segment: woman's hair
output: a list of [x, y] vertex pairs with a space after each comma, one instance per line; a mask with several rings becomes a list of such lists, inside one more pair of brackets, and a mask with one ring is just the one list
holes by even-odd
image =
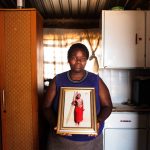
[[69, 48], [67, 58], [69, 59], [72, 55], [72, 54], [75, 50], [80, 49], [81, 51], [85, 52], [87, 60], [89, 57], [89, 52], [87, 48], [84, 44], [79, 43], [75, 43], [77, 44], [74, 44]]

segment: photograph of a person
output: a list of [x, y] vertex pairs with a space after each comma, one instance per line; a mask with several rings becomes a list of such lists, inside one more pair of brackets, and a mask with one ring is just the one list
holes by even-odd
[[[70, 70], [58, 74], [52, 79], [51, 83], [47, 89], [47, 92], [44, 103], [44, 112], [45, 116], [49, 123], [50, 131], [48, 137], [48, 144], [47, 146], [48, 150], [67, 150], [87, 149], [90, 150], [103, 150], [103, 134], [104, 124], [105, 120], [109, 117], [112, 111], [112, 103], [110, 95], [108, 88], [102, 79], [99, 75], [85, 70], [85, 67], [89, 58], [89, 53], [88, 49], [84, 44], [80, 43], [73, 43], [70, 47], [67, 53], [67, 57], [68, 63], [70, 67]], [[88, 124], [90, 121], [92, 116], [90, 111], [93, 106], [91, 106], [94, 101], [93, 99], [91, 104], [90, 102], [91, 98], [88, 98], [88, 91], [73, 90], [69, 90], [62, 93], [61, 90], [62, 87], [80, 87], [85, 88], [90, 87], [94, 88], [95, 92], [95, 103], [96, 107], [95, 111], [96, 113], [96, 117], [97, 134], [90, 134], [88, 128], [92, 127]], [[61, 134], [57, 134], [58, 129], [58, 125], [63, 126], [67, 126], [61, 129], [65, 131], [66, 128], [70, 129], [70, 131], [64, 132]], [[71, 134], [72, 131], [76, 132], [76, 128], [77, 130], [82, 129], [76, 134]], [[58, 118], [60, 112], [63, 112], [62, 117]], [[81, 132], [85, 129], [89, 134]], [[59, 105], [61, 102], [61, 110], [59, 110]], [[68, 112], [71, 110], [71, 113]], [[60, 123], [57, 121], [60, 120]]]
[[84, 107], [83, 100], [81, 96], [81, 93], [76, 92], [74, 96], [74, 98], [72, 104], [73, 105], [75, 106], [74, 111], [74, 120], [77, 125], [80, 125], [80, 122], [84, 121], [83, 120], [83, 115]]
[[60, 90], [63, 90], [64, 95], [59, 98], [62, 99], [62, 102], [60, 102], [60, 109], [58, 109], [62, 112], [59, 112], [59, 121], [62, 129], [63, 128], [67, 127], [74, 128], [80, 128], [85, 127], [90, 129], [91, 128], [95, 129], [94, 128], [94, 124], [96, 124], [96, 115], [94, 117], [94, 114], [96, 114], [95, 102], [95, 92], [93, 88], [75, 88], [71, 87], [67, 88], [64, 87]]
[[[85, 108], [84, 110], [84, 105], [83, 100], [81, 96], [81, 92], [80, 94], [78, 91], [76, 93], [75, 91], [72, 97], [72, 102], [70, 104], [70, 108], [69, 107], [65, 107], [70, 109], [67, 110], [69, 112], [65, 113], [64, 112], [64, 116], [66, 119], [66, 124], [63, 125], [66, 126], [67, 126], [70, 120], [71, 121], [74, 123], [75, 123], [76, 126], [79, 126], [83, 120], [83, 115]], [[67, 115], [67, 116], [65, 115], [66, 113]]]

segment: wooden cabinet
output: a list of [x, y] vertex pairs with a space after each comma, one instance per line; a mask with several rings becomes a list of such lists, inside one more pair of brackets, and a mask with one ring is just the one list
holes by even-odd
[[2, 144], [3, 150], [38, 150], [38, 103], [39, 99], [38, 98], [43, 92], [43, 62], [42, 39], [43, 34], [42, 31], [42, 18], [39, 14], [35, 9], [13, 9], [7, 10], [1, 9], [0, 12], [0, 75], [0, 85], [1, 115], [2, 137]]
[[[150, 67], [150, 47], [148, 43], [150, 43], [150, 36], [147, 34], [150, 34], [150, 28], [149, 13], [147, 13], [147, 17], [144, 16], [146, 15], [145, 11], [116, 11], [108, 10], [102, 12], [102, 32], [103, 54], [103, 67], [108, 68], [125, 68], [146, 67]], [[147, 43], [147, 46], [144, 44]], [[145, 50], [146, 48], [146, 52], [145, 54]]]

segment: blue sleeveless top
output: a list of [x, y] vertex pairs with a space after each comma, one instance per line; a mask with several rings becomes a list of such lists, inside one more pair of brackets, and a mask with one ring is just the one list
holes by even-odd
[[[86, 75], [85, 76], [82, 80], [78, 81], [72, 81], [69, 75], [69, 71], [68, 71], [60, 74], [56, 75], [56, 92], [57, 94], [54, 100], [53, 107], [54, 110], [57, 114], [58, 110], [59, 99], [60, 91], [60, 87], [93, 87], [95, 88], [96, 96], [96, 114], [98, 115], [100, 111], [100, 105], [99, 88], [99, 80], [101, 80], [101, 78], [97, 75], [93, 73], [86, 71]], [[82, 135], [75, 134], [71, 136], [65, 136], [63, 137], [74, 141], [86, 141], [91, 140], [95, 138], [94, 136]], [[99, 130], [98, 135], [100, 135], [103, 129], [104, 125], [104, 123], [102, 123]]]

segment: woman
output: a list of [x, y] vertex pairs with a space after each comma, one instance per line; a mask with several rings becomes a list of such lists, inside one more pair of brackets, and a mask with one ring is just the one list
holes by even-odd
[[[97, 75], [93, 73], [89, 72], [84, 69], [86, 65], [87, 61], [89, 57], [89, 53], [87, 47], [81, 43], [77, 43], [72, 45], [68, 51], [68, 62], [70, 66], [70, 70], [62, 73], [55, 76], [50, 85], [47, 91], [47, 94], [45, 99], [44, 108], [45, 115], [49, 121], [52, 128], [50, 129], [52, 129], [49, 136], [48, 145], [48, 150], [78, 150], [76, 149], [85, 150], [102, 150], [102, 131], [104, 126], [104, 122], [111, 113], [112, 109], [112, 104], [108, 88], [107, 87], [101, 78]], [[98, 136], [80, 135], [71, 135], [73, 136], [67, 135], [57, 135], [53, 128], [57, 126], [57, 117], [58, 107], [59, 101], [60, 87], [94, 87], [96, 92], [96, 107], [98, 131]]]

